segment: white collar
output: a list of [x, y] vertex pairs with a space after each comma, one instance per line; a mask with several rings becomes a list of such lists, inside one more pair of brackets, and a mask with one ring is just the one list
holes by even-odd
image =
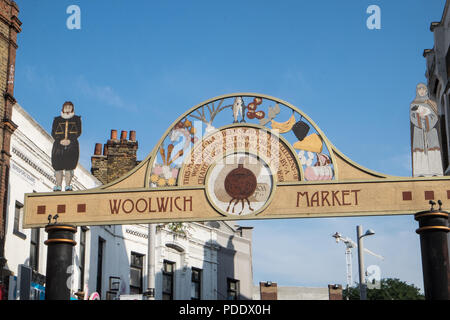
[[69, 119], [73, 117], [74, 116], [74, 112], [72, 112], [68, 114], [65, 113], [61, 111], [61, 117], [64, 119]]

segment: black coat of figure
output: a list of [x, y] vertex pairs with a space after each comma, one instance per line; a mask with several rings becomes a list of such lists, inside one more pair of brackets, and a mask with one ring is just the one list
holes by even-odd
[[[74, 114], [71, 118], [65, 119], [60, 116], [54, 118], [52, 129], [52, 136], [54, 140], [52, 151], [52, 166], [56, 171], [63, 170], [74, 170], [77, 165], [79, 157], [79, 144], [77, 139], [81, 134], [82, 127], [81, 126], [81, 117]], [[61, 140], [66, 139], [70, 140], [70, 144], [66, 146], [61, 145]]]

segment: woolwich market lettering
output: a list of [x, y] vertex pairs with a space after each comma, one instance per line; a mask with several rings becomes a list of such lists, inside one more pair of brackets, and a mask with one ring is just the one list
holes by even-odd
[[311, 194], [308, 192], [297, 192], [297, 207], [303, 204], [308, 207], [312, 207], [316, 206], [318, 207], [331, 206], [343, 206], [358, 205], [358, 193], [362, 190], [338, 190], [334, 191], [317, 191]]
[[111, 214], [118, 214], [122, 213], [129, 214], [132, 212], [143, 213], [148, 213], [175, 212], [181, 212], [192, 211], [192, 196], [188, 197], [184, 196], [178, 196], [176, 197], [172, 197], [140, 198], [136, 200], [130, 199], [113, 199], [109, 200], [109, 206]]
[[163, 135], [151, 153], [131, 171], [113, 182], [88, 190], [60, 191], [44, 193], [33, 193], [25, 195], [24, 214], [24, 228], [43, 227], [49, 223], [49, 215], [59, 214], [58, 222], [73, 225], [99, 225], [155, 223], [191, 221], [324, 217], [346, 217], [350, 216], [414, 214], [425, 209], [429, 200], [450, 200], [450, 177], [398, 177], [382, 174], [363, 167], [348, 158], [334, 146], [317, 125], [302, 111], [285, 101], [265, 95], [250, 93], [240, 93], [220, 96], [206, 101], [190, 109], [178, 117]]
[[[123, 199], [109, 199], [109, 212], [112, 214], [149, 213], [180, 213], [189, 211], [192, 212], [192, 196], [189, 197], [183, 196], [172, 197], [140, 198], [136, 200], [127, 198]], [[362, 190], [337, 190], [335, 191], [316, 191], [311, 194], [308, 192], [297, 192], [296, 207], [305, 207], [344, 206], [358, 205], [358, 193]]]

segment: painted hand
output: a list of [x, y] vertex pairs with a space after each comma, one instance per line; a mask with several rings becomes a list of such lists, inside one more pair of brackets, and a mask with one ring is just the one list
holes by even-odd
[[64, 146], [68, 146], [70, 144], [70, 140], [66, 139], [64, 139], [60, 141], [60, 144]]

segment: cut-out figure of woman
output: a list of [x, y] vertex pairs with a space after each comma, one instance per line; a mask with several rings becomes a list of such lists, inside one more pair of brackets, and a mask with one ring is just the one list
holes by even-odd
[[437, 107], [436, 103], [429, 98], [428, 94], [428, 90], [425, 84], [419, 83], [416, 89], [416, 97], [410, 106], [412, 157], [413, 177], [424, 176], [436, 176], [443, 175], [442, 161], [437, 127], [438, 121]]
[[63, 178], [65, 175], [65, 190], [70, 191], [73, 189], [71, 183], [74, 174], [74, 170], [77, 165], [79, 157], [79, 144], [77, 139], [81, 134], [81, 117], [74, 114], [74, 106], [72, 102], [66, 101], [63, 105], [61, 115], [54, 118], [52, 129], [52, 136], [54, 140], [52, 151], [52, 165], [55, 170], [56, 184], [53, 191], [61, 191]]

